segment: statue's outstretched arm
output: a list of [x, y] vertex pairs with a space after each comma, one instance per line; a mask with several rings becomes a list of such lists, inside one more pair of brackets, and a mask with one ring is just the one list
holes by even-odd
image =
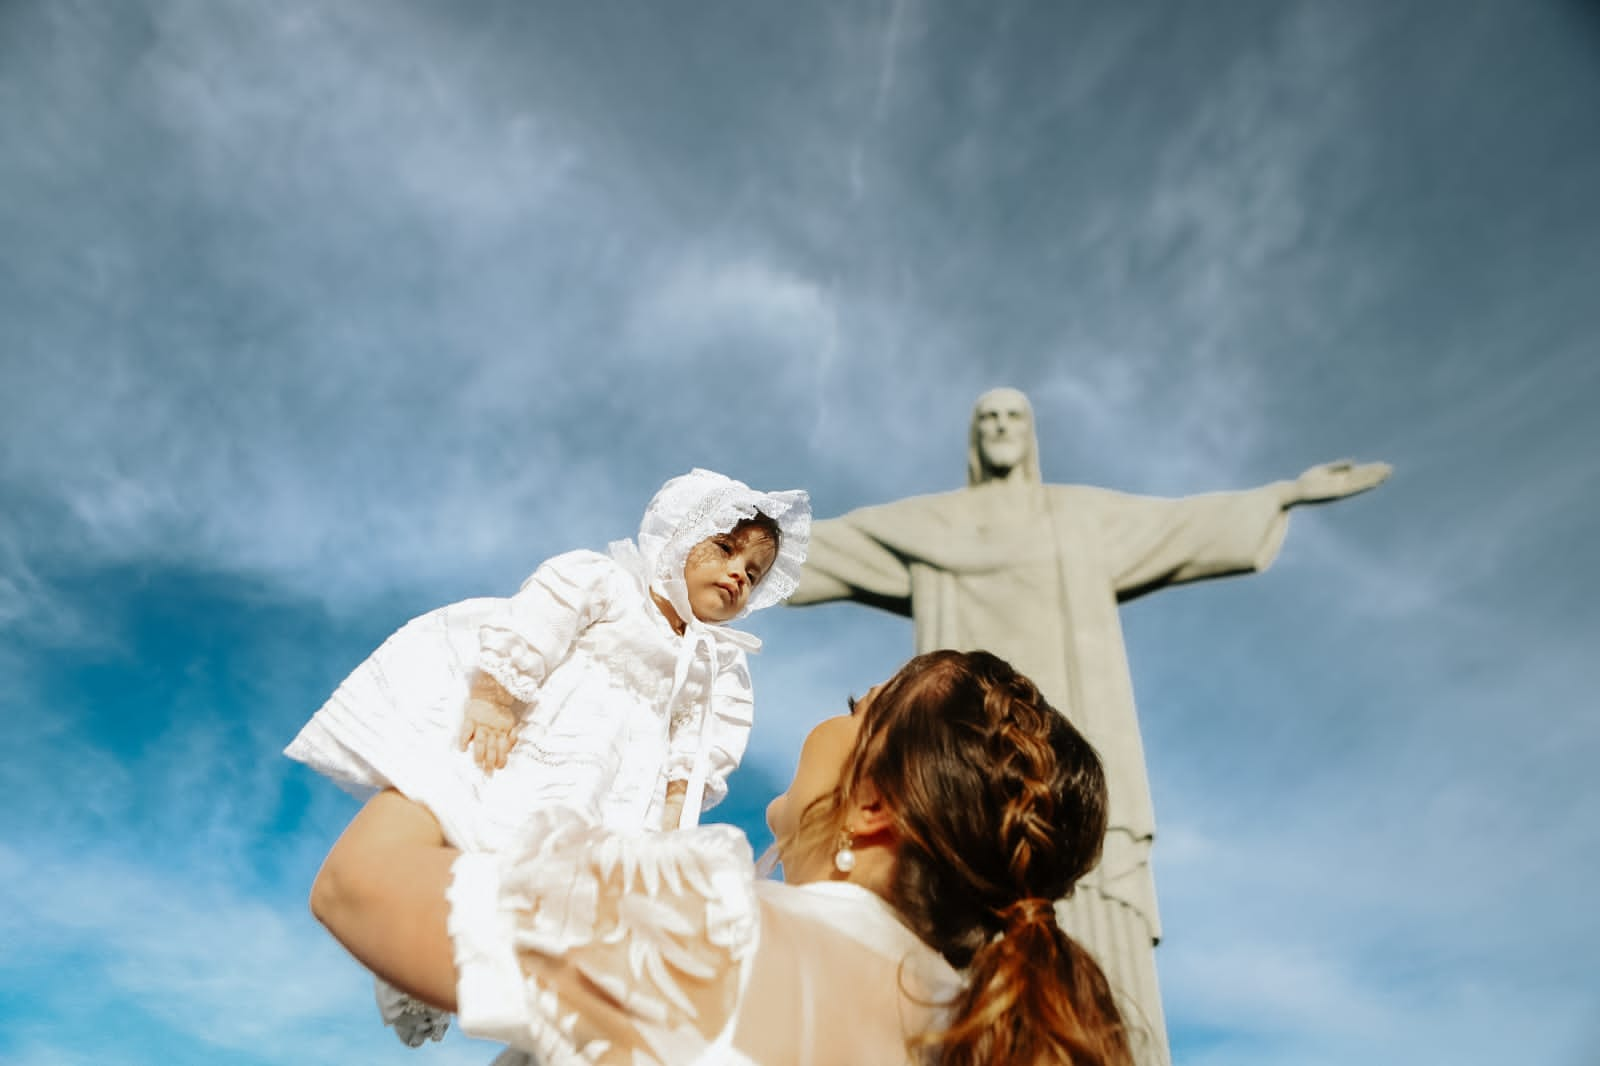
[[799, 585], [786, 602], [791, 606], [800, 606], [832, 601], [852, 599], [853, 590], [851, 586], [833, 575], [822, 571], [811, 565], [802, 570]]
[[1381, 462], [1358, 464], [1347, 459], [1311, 467], [1293, 481], [1284, 482], [1284, 506], [1324, 502], [1342, 498], [1375, 488], [1390, 476], [1392, 468], [1389, 464]]
[[906, 616], [910, 616], [910, 576], [906, 563], [881, 543], [856, 526], [851, 516], [816, 521], [812, 527], [809, 552], [798, 587], [787, 601], [792, 607], [848, 599]]

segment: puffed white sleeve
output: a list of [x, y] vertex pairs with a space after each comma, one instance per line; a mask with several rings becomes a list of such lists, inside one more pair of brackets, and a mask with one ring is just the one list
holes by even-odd
[[524, 583], [520, 591], [507, 601], [507, 610], [493, 622], [480, 627], [478, 668], [499, 683], [511, 696], [524, 703], [532, 702], [549, 671], [566, 657], [580, 633], [606, 614], [614, 600], [614, 585], [620, 571], [608, 556], [580, 549], [547, 559]]
[[[753, 722], [753, 690], [746, 652], [739, 647], [723, 648], [724, 661], [720, 665], [711, 689], [705, 740], [707, 747], [707, 777], [701, 812], [708, 810], [726, 798], [728, 777], [738, 766], [746, 749]], [[701, 740], [699, 729], [685, 728], [677, 731], [671, 739], [665, 775], [669, 781], [690, 779]]]
[[529, 1052], [543, 1066], [688, 1062], [730, 1039], [759, 927], [751, 851], [745, 836], [729, 826], [710, 826], [669, 834], [620, 835], [600, 828], [569, 809], [545, 808], [529, 819], [517, 844], [497, 854], [468, 852], [456, 860], [449, 892], [449, 924], [458, 972], [458, 1011], [463, 1032]]

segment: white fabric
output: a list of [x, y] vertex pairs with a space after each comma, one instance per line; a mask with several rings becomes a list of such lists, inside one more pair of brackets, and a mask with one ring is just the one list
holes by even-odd
[[459, 1018], [466, 1034], [509, 1044], [521, 1052], [500, 1057], [500, 1065], [536, 1062], [544, 1066], [688, 1066], [833, 1066], [910, 1063], [907, 1040], [943, 1020], [939, 1008], [961, 988], [958, 973], [902, 925], [882, 899], [842, 882], [795, 887], [755, 881], [749, 845], [736, 829], [717, 825], [674, 834], [624, 836], [604, 830], [573, 812], [548, 809], [531, 818], [516, 846], [498, 856], [464, 855], [455, 862], [449, 926], [457, 957]]
[[[397, 631], [344, 681], [285, 751], [360, 796], [391, 785], [434, 812], [451, 843], [465, 850], [495, 850], [508, 841], [532, 809], [548, 804], [576, 807], [619, 831], [660, 826], [667, 780], [685, 779], [702, 766], [705, 808], [720, 800], [746, 745], [753, 703], [745, 650], [759, 645], [751, 636], [724, 627], [702, 627], [683, 637], [676, 635], [633, 574], [605, 555], [579, 550], [547, 560], [514, 597], [466, 600], [427, 613]], [[481, 668], [530, 708], [504, 768], [487, 775], [456, 744], [472, 675]], [[702, 806], [685, 803], [685, 820], [697, 818]]]
[[[753, 636], [698, 620], [689, 604], [685, 573], [688, 555], [694, 546], [712, 536], [730, 531], [740, 522], [762, 513], [779, 525], [778, 554], [736, 618], [789, 597], [799, 581], [809, 544], [811, 520], [809, 497], [804, 491], [758, 492], [742, 482], [699, 467], [666, 482], [647, 505], [636, 542], [620, 541], [610, 544], [610, 556], [644, 587], [666, 598], [686, 627], [664, 704], [671, 709], [681, 699], [690, 669], [704, 655], [709, 687], [716, 692], [720, 669], [719, 642], [732, 642], [750, 652], [759, 649], [761, 643]], [[679, 827], [696, 825], [708, 791], [720, 799], [720, 785], [715, 776], [712, 714], [701, 715], [683, 778], [687, 784]], [[678, 771], [681, 760], [675, 758], [672, 769]]]
[[[808, 494], [802, 490], [762, 492], [716, 472], [698, 468], [665, 483], [648, 505], [637, 537], [637, 553], [646, 583], [664, 596], [684, 619], [693, 619], [684, 582], [685, 565], [691, 548], [708, 537], [729, 531], [741, 521], [753, 518], [758, 511], [777, 523], [781, 534], [778, 555], [763, 580], [753, 590], [739, 617], [786, 600], [799, 583], [810, 540], [811, 512]], [[613, 556], [628, 549], [625, 541], [611, 545]]]

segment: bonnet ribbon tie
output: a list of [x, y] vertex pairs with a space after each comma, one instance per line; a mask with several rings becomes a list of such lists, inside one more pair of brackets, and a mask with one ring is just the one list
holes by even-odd
[[725, 642], [753, 654], [761, 647], [760, 639], [742, 631], [710, 626], [692, 617], [688, 622], [675, 667], [673, 687], [667, 703], [668, 714], [681, 696], [694, 660], [703, 646], [707, 654], [707, 673], [696, 742], [696, 752], [680, 817], [679, 828], [690, 828], [697, 825], [709, 775], [710, 747], [710, 724], [715, 712], [712, 699], [719, 670], [719, 642]]
[[[719, 643], [731, 644], [749, 653], [757, 652], [763, 644], [759, 638], [737, 629], [708, 625], [691, 614], [685, 621], [685, 629], [675, 663], [673, 681], [663, 710], [669, 721], [672, 710], [684, 693], [691, 669], [702, 648], [706, 650], [707, 674], [699, 722], [695, 756], [678, 828], [690, 828], [698, 824], [709, 775], [710, 743], [710, 723], [714, 713], [712, 698], [719, 670]], [[621, 567], [635, 577], [646, 596], [650, 595], [651, 579], [646, 562], [636, 544], [629, 539], [610, 544], [610, 555]]]

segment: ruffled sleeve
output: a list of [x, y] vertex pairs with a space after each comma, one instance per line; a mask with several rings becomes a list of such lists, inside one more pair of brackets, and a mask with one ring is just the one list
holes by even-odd
[[729, 826], [711, 826], [677, 833], [622, 836], [600, 829], [568, 809], [539, 810], [526, 825], [520, 843], [498, 854], [466, 854], [457, 859], [451, 888], [449, 925], [458, 967], [458, 1010], [464, 1032], [530, 1052], [544, 1066], [689, 1062], [729, 1039], [758, 929], [751, 850], [744, 836]]
[[548, 672], [566, 656], [581, 633], [608, 612], [613, 598], [613, 584], [620, 572], [611, 558], [592, 551], [575, 551], [553, 557], [541, 565], [511, 600], [503, 624], [486, 624], [480, 628], [479, 668], [520, 702], [533, 702]]
[[[724, 658], [717, 672], [710, 695], [709, 720], [706, 724], [707, 768], [706, 785], [701, 810], [709, 810], [727, 796], [727, 778], [739, 764], [745, 751], [753, 721], [753, 690], [746, 653], [741, 648], [724, 646], [717, 651]], [[688, 780], [691, 776], [701, 740], [700, 731], [692, 727], [678, 730], [672, 737], [666, 771], [667, 780]]]

